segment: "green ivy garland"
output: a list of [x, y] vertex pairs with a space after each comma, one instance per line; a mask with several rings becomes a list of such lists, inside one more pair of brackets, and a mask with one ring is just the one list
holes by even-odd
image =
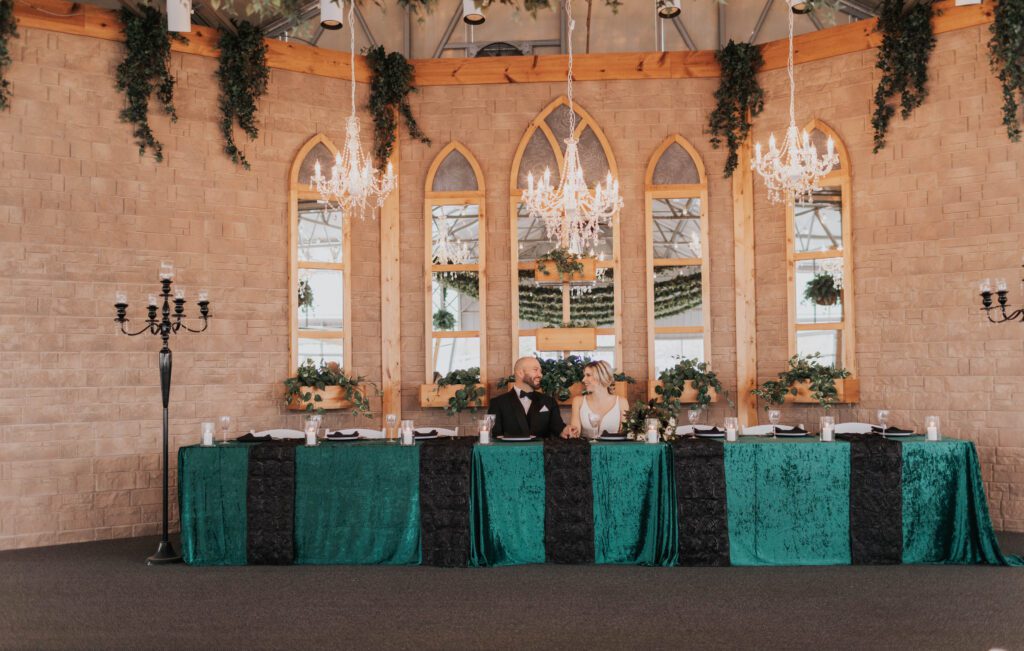
[[990, 29], [992, 35], [989, 45], [991, 67], [1002, 85], [1003, 97], [1003, 122], [1010, 140], [1017, 143], [1021, 138], [1021, 121], [1019, 114], [1020, 101], [1018, 95], [1024, 98], [1024, 0], [1000, 0], [995, 5], [993, 22]]
[[0, 0], [0, 111], [9, 108], [10, 92], [10, 83], [2, 74], [12, 62], [8, 44], [9, 38], [18, 36], [16, 21], [14, 15], [14, 0]]
[[181, 35], [168, 32], [162, 14], [152, 6], [140, 5], [138, 14], [123, 6], [119, 11], [119, 18], [125, 38], [125, 58], [116, 69], [116, 89], [125, 93], [127, 104], [119, 113], [120, 121], [134, 124], [133, 134], [138, 145], [140, 156], [145, 154], [147, 148], [152, 150], [156, 162], [163, 162], [163, 145], [155, 139], [148, 120], [149, 97], [155, 91], [165, 113], [169, 115], [172, 122], [177, 121], [177, 114], [173, 104], [174, 78], [169, 71], [171, 39], [187, 42]]
[[707, 408], [711, 402], [710, 388], [714, 388], [717, 393], [724, 393], [723, 388], [715, 372], [711, 371], [706, 362], [700, 362], [696, 359], [680, 358], [676, 365], [662, 372], [659, 376], [661, 386], [656, 387], [655, 391], [663, 402], [670, 408], [671, 413], [678, 413], [682, 408], [682, 404], [679, 400], [686, 388], [686, 383], [691, 382], [698, 394], [696, 404], [701, 408]]
[[484, 387], [480, 382], [480, 367], [472, 367], [467, 369], [455, 370], [438, 379], [437, 383], [438, 387], [453, 385], [464, 385], [463, 388], [457, 390], [449, 400], [446, 412], [450, 417], [468, 409], [471, 413], [483, 405], [482, 399], [486, 392]]
[[431, 144], [431, 140], [421, 131], [412, 112], [408, 98], [409, 94], [417, 90], [412, 82], [414, 69], [400, 52], [386, 52], [383, 46], [371, 47], [367, 52], [367, 63], [372, 72], [369, 102], [368, 106], [374, 122], [374, 157], [379, 169], [384, 169], [391, 155], [397, 135], [398, 115], [402, 116], [411, 137], [427, 145]]
[[269, 69], [266, 62], [267, 47], [262, 33], [258, 27], [247, 21], [233, 22], [235, 31], [223, 30], [218, 43], [220, 53], [217, 74], [220, 86], [219, 106], [222, 114], [221, 129], [224, 140], [224, 150], [235, 164], [240, 164], [248, 170], [250, 165], [245, 155], [237, 146], [234, 139], [233, 128], [235, 121], [251, 140], [258, 138], [258, 128], [255, 123], [258, 99], [266, 92], [269, 79]]
[[765, 63], [759, 47], [745, 43], [736, 43], [730, 40], [728, 44], [716, 53], [716, 58], [721, 68], [721, 78], [719, 86], [715, 93], [716, 105], [709, 118], [710, 143], [715, 149], [719, 148], [724, 140], [729, 151], [724, 170], [724, 176], [730, 177], [738, 164], [738, 148], [747, 139], [752, 126], [751, 119], [762, 112], [764, 105], [764, 92], [758, 82], [756, 74]]
[[883, 0], [879, 9], [879, 15], [876, 29], [883, 34], [876, 65], [883, 73], [874, 96], [875, 109], [872, 119], [874, 134], [874, 153], [880, 151], [886, 145], [886, 136], [891, 119], [895, 113], [895, 106], [889, 103], [896, 95], [900, 95], [901, 118], [907, 119], [913, 110], [922, 104], [928, 95], [926, 84], [928, 62], [936, 43], [931, 21], [933, 13], [933, 6], [930, 0], [916, 4], [904, 10], [904, 0]]
[[807, 381], [810, 383], [811, 395], [827, 411], [838, 401], [838, 390], [835, 383], [837, 379], [844, 379], [850, 376], [850, 372], [843, 368], [820, 363], [820, 352], [805, 356], [795, 355], [788, 360], [788, 369], [778, 374], [777, 378], [762, 383], [759, 387], [752, 389], [751, 393], [765, 402], [765, 409], [784, 404], [786, 394], [798, 395], [798, 391], [793, 384]]

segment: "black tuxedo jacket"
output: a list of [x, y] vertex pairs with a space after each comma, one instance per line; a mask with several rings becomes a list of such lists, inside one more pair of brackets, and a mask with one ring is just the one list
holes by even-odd
[[540, 437], [559, 437], [565, 426], [556, 400], [551, 396], [538, 393], [532, 401], [529, 411], [525, 413], [515, 388], [514, 389], [491, 400], [488, 413], [497, 416], [492, 431], [492, 436], [526, 434], [530, 434]]

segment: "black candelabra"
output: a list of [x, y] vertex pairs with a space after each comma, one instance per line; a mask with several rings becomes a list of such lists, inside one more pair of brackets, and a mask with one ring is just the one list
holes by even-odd
[[[116, 318], [121, 333], [134, 337], [145, 333], [161, 336], [162, 346], [159, 352], [159, 366], [163, 412], [162, 442], [163, 446], [163, 503], [162, 536], [155, 554], [146, 559], [149, 565], [181, 561], [168, 537], [169, 519], [169, 504], [168, 500], [169, 484], [169, 430], [168, 409], [170, 393], [172, 368], [172, 355], [168, 344], [170, 336], [182, 330], [199, 334], [207, 329], [210, 315], [208, 295], [205, 290], [200, 291], [198, 303], [203, 327], [196, 329], [190, 328], [185, 322], [185, 292], [181, 289], [175, 290], [172, 298], [174, 271], [172, 263], [163, 262], [160, 269], [161, 295], [149, 295], [148, 315], [145, 327], [135, 332], [130, 332], [127, 328], [129, 321], [126, 315], [128, 306], [127, 295], [118, 291], [115, 298]], [[162, 307], [158, 304], [162, 297]]]
[[[1008, 312], [1008, 288], [1005, 279], [997, 279], [994, 286], [988, 278], [980, 283], [980, 293], [982, 300], [982, 309], [986, 314], [988, 320], [994, 323], [1001, 323], [1018, 320], [1024, 321], [1024, 307], [1014, 310], [1011, 306]], [[1024, 289], [1024, 277], [1020, 283]], [[993, 292], [996, 296], [994, 306], [993, 302]], [[998, 310], [994, 317], [993, 310]]]

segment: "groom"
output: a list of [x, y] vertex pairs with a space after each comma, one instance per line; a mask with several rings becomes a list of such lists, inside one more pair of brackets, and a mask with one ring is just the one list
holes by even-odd
[[540, 437], [556, 437], [562, 435], [567, 428], [562, 419], [557, 402], [554, 397], [537, 392], [543, 374], [537, 357], [523, 357], [516, 361], [514, 367], [514, 384], [510, 391], [491, 400], [488, 413], [497, 416], [491, 434], [496, 436], [534, 435]]

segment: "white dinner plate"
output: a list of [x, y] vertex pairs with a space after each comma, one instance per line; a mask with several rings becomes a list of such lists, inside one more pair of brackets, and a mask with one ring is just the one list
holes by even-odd
[[704, 438], [724, 438], [726, 433], [720, 432], [708, 432], [696, 431], [695, 434], [697, 437]]
[[627, 436], [623, 435], [611, 435], [609, 436], [601, 436], [594, 439], [594, 440], [599, 441], [618, 442], [627, 440]]
[[527, 442], [532, 440], [536, 438], [535, 436], [529, 436], [525, 437], [521, 436], [498, 436], [497, 439], [502, 441], [511, 442]]

